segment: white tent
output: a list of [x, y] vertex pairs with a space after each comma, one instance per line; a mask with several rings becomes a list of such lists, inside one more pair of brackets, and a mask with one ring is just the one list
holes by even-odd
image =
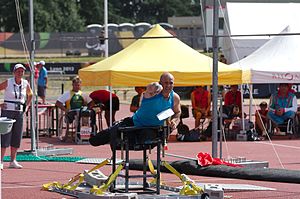
[[[300, 3], [247, 3], [227, 2], [226, 6], [227, 14], [225, 17], [228, 28], [226, 25], [224, 28], [224, 35], [247, 35], [270, 34], [277, 34], [281, 31], [292, 22], [300, 22]], [[251, 54], [265, 43], [271, 39], [270, 37], [262, 36], [257, 37], [249, 36], [238, 37], [224, 38], [224, 42], [222, 46], [224, 54], [228, 61], [228, 63], [233, 63]]]
[[[299, 57], [300, 53], [300, 35], [289, 35], [287, 36], [276, 36], [266, 43], [253, 53], [245, 58], [231, 65], [231, 66], [239, 68], [243, 70], [243, 83], [300, 83], [300, 61]], [[282, 33], [300, 33], [300, 29], [299, 25], [297, 26], [290, 26], [286, 27]]]

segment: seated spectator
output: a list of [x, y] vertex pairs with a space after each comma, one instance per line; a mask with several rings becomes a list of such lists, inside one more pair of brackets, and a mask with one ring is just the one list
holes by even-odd
[[116, 140], [118, 133], [118, 127], [123, 126], [135, 126], [139, 127], [148, 126], [159, 126], [164, 124], [164, 121], [159, 120], [157, 116], [161, 112], [171, 108], [175, 114], [171, 118], [167, 124], [173, 131], [176, 128], [180, 120], [180, 115], [181, 111], [180, 106], [180, 98], [178, 94], [173, 91], [174, 79], [173, 75], [169, 73], [163, 73], [160, 79], [160, 83], [163, 88], [159, 94], [160, 85], [156, 83], [148, 85], [144, 96], [142, 99], [140, 108], [136, 111], [132, 117], [128, 117], [115, 124], [111, 127], [100, 132], [93, 137], [89, 140], [92, 146], [96, 146], [103, 145], [108, 143], [112, 140]]
[[224, 113], [232, 111], [234, 106], [238, 106], [239, 108], [239, 117], [243, 116], [242, 115], [242, 108], [241, 97], [241, 93], [238, 89], [238, 85], [231, 85], [230, 88], [230, 90], [225, 94], [224, 107], [223, 111]]
[[[66, 119], [67, 119], [69, 123], [72, 123], [75, 117], [76, 113], [76, 111], [70, 111], [73, 110], [78, 110], [82, 108], [84, 106], [88, 106], [88, 104], [92, 101], [90, 97], [81, 91], [81, 80], [77, 75], [72, 81], [72, 90], [66, 92], [58, 98], [56, 102], [56, 106], [63, 111], [66, 115]], [[95, 115], [93, 114], [91, 115], [92, 125], [96, 124], [95, 123]], [[62, 140], [63, 141], [67, 140], [65, 136]]]
[[199, 127], [201, 118], [204, 118], [210, 115], [211, 101], [211, 97], [210, 92], [206, 90], [203, 86], [196, 86], [195, 90], [191, 93], [192, 109], [193, 115], [195, 119], [195, 128]]
[[266, 102], [264, 101], [259, 104], [260, 110], [256, 110], [255, 115], [255, 128], [258, 135], [263, 136], [267, 135], [267, 131], [266, 131], [268, 119], [267, 116], [268, 111], [267, 106], [268, 106]]
[[[94, 91], [89, 95], [95, 104], [102, 104], [102, 105], [101, 109], [105, 111], [104, 115], [106, 120], [106, 122], [108, 127], [111, 126], [110, 123], [110, 92], [106, 90], [98, 90]], [[119, 110], [120, 106], [120, 104], [118, 96], [116, 94], [112, 93], [112, 123], [116, 122], [115, 121], [115, 115], [118, 110]]]
[[296, 91], [292, 88], [293, 84], [288, 84], [289, 89], [287, 90], [290, 92], [294, 94], [295, 92]]
[[219, 61], [225, 64], [227, 64], [227, 60], [223, 54], [221, 54], [219, 58]]
[[271, 95], [270, 100], [269, 106], [269, 110], [267, 115], [270, 120], [272, 121], [275, 126], [275, 133], [280, 133], [280, 128], [279, 130], [278, 125], [283, 124], [287, 119], [292, 118], [294, 117], [296, 112], [297, 112], [297, 99], [295, 95], [291, 92], [289, 92], [289, 87], [287, 83], [280, 83], [279, 85], [279, 89], [277, 93]]
[[133, 97], [131, 103], [130, 108], [130, 112], [136, 112], [136, 109], [137, 111], [140, 105], [141, 96], [144, 91], [145, 91], [145, 87], [135, 87], [135, 90], [138, 94]]

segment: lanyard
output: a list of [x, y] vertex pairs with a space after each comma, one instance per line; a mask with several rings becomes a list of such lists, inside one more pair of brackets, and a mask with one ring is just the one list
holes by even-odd
[[[20, 99], [21, 99], [21, 95], [22, 85], [18, 86], [14, 84], [14, 89], [15, 99]], [[19, 98], [18, 98], [17, 94], [16, 87], [19, 88]]]

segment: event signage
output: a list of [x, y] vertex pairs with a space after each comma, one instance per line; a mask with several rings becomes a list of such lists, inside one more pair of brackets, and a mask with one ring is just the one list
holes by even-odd
[[[79, 69], [81, 69], [82, 63], [46, 63], [46, 65], [45, 66], [48, 71], [62, 72], [65, 74], [70, 74], [75, 75], [73, 74], [78, 74]], [[13, 70], [13, 68], [16, 63], [0, 63], [0, 73], [4, 74], [5, 73], [11, 73]], [[28, 72], [29, 70], [28, 66], [25, 65], [27, 64], [23, 64], [27, 67]]]

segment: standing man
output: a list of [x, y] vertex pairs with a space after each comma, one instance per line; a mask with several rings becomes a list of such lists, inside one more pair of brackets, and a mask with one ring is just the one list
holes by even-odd
[[45, 66], [45, 61], [40, 61], [37, 65], [39, 70], [38, 81], [37, 79], [38, 91], [38, 95], [42, 100], [42, 104], [45, 104], [46, 100], [45, 99], [46, 94], [46, 90], [48, 86], [48, 82], [47, 69], [43, 66]]

